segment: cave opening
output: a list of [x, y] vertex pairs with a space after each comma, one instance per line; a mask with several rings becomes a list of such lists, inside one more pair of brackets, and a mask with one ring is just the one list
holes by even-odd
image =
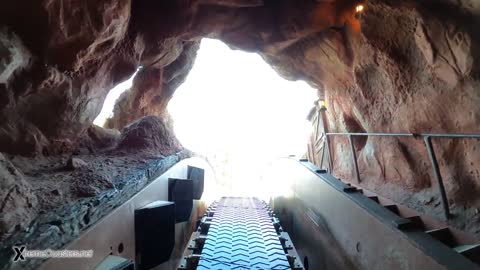
[[113, 117], [114, 111], [114, 107], [120, 96], [132, 87], [133, 80], [138, 72], [142, 67], [139, 67], [135, 73], [131, 77], [124, 81], [118, 84], [108, 92], [100, 112], [94, 120], [93, 124], [100, 127], [104, 127], [106, 123], [107, 119]]
[[219, 40], [204, 38], [201, 43], [195, 62], [185, 82], [178, 87], [168, 105], [168, 111], [173, 121], [174, 132], [183, 146], [202, 156], [206, 157], [214, 169], [216, 176], [215, 196], [255, 196], [267, 199], [270, 188], [261, 179], [262, 171], [274, 159], [291, 155], [301, 157], [306, 151], [311, 125], [307, 119], [307, 115], [317, 99], [317, 91], [302, 81], [288, 81], [282, 78], [257, 54], [232, 49]]
[[[162, 111], [160, 115], [173, 124], [174, 133], [183, 147], [207, 159], [214, 169], [216, 182], [205, 200], [212, 200], [222, 196], [254, 196], [266, 199], [272, 194], [272, 187], [262, 181], [262, 172], [275, 159], [288, 156], [303, 157], [307, 150], [307, 146], [312, 127], [307, 117], [318, 98], [318, 91], [303, 81], [289, 81], [281, 77], [260, 55], [230, 48], [220, 40], [203, 38], [193, 66], [185, 80], [174, 92], [167, 106], [167, 114]], [[93, 123], [100, 127], [108, 127], [114, 116], [114, 107], [121, 103], [122, 95], [132, 91], [134, 78], [143, 67], [139, 67], [129, 79], [117, 85], [109, 91], [101, 111]], [[136, 79], [144, 80], [141, 75]]]

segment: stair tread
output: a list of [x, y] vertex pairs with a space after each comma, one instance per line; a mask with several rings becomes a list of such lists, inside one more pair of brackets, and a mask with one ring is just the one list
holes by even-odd
[[434, 233], [445, 231], [446, 231], [450, 232], [448, 227], [444, 227], [436, 229], [435, 229], [424, 231], [429, 234]]
[[424, 231], [426, 233], [433, 237], [444, 244], [452, 248], [456, 246], [456, 244], [452, 234], [451, 233], [450, 229], [447, 227], [443, 227], [441, 228]]
[[459, 253], [461, 253], [472, 250], [477, 249], [480, 253], [480, 244], [469, 244], [465, 245], [462, 245], [454, 247], [454, 250]]
[[398, 215], [399, 214], [399, 210], [397, 205], [393, 204], [389, 205], [383, 205], [385, 208]]

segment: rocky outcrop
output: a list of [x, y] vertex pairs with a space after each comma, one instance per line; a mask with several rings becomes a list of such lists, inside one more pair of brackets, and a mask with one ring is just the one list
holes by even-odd
[[[135, 194], [181, 159], [180, 155], [161, 156], [142, 152], [136, 152], [124, 156], [108, 153], [93, 155], [83, 155], [77, 156], [89, 163], [89, 170], [80, 170], [73, 172], [57, 169], [56, 163], [63, 167], [64, 157], [54, 157], [37, 159], [18, 157], [13, 160], [17, 168], [22, 166], [26, 177], [35, 179], [32, 183], [37, 193], [43, 195], [38, 197], [38, 204], [33, 204], [38, 210], [38, 215], [22, 217], [22, 226], [13, 226], [14, 230], [11, 237], [1, 239], [0, 254], [0, 269], [38, 269], [45, 258], [34, 258], [20, 262], [12, 262], [12, 247], [22, 243], [30, 249], [60, 249], [69, 243], [94, 224], [131, 198]], [[101, 178], [108, 178], [115, 187], [111, 188], [102, 187], [102, 182], [96, 182]], [[17, 209], [13, 210], [9, 207], [10, 213], [19, 213], [24, 207], [22, 203], [17, 205]], [[16, 198], [25, 198], [25, 193], [21, 196]], [[6, 213], [0, 212], [0, 218]], [[25, 162], [31, 166], [26, 167]], [[9, 223], [8, 229], [12, 228]]]
[[[126, 127], [120, 132], [94, 126], [90, 127], [73, 154], [49, 156], [25, 157], [14, 155], [0, 154], [0, 239], [4, 244], [0, 250], [0, 269], [10, 260], [4, 258], [10, 256], [11, 248], [7, 244], [15, 244], [17, 240], [25, 244], [30, 243], [32, 247], [48, 243], [60, 246], [75, 237], [89, 225], [108, 213], [111, 209], [129, 198], [157, 176], [156, 171], [164, 172], [167, 168], [180, 160], [191, 156], [190, 151], [184, 151], [173, 134], [169, 123], [155, 116], [148, 116], [137, 121]], [[42, 242], [47, 237], [46, 230], [52, 239]], [[88, 215], [86, 224], [82, 216]], [[91, 207], [96, 213], [89, 212]], [[97, 201], [106, 202], [100, 205]]]
[[165, 117], [169, 117], [166, 108], [168, 103], [177, 87], [184, 82], [190, 70], [193, 66], [199, 46], [199, 41], [185, 42], [182, 52], [174, 62], [162, 69], [152, 68], [141, 69], [134, 78], [132, 88], [121, 95], [114, 107], [114, 114], [112, 118], [107, 119], [105, 126], [110, 128], [121, 129], [135, 120], [148, 115], [153, 115]]
[[109, 149], [115, 148], [121, 135], [120, 131], [116, 129], [108, 129], [99, 127], [95, 125], [91, 125], [87, 130], [86, 134], [82, 137], [74, 154], [78, 154], [83, 153], [83, 154], [94, 153], [99, 151], [103, 151]]
[[31, 185], [25, 180], [22, 174], [4, 155], [0, 154], [0, 236], [0, 240], [3, 240], [13, 232], [23, 229], [27, 226], [30, 221], [37, 213], [37, 198], [33, 193]]
[[121, 150], [140, 151], [150, 151], [163, 154], [164, 155], [169, 155], [178, 152], [182, 149], [171, 128], [163, 119], [155, 116], [147, 116], [137, 121], [132, 123], [124, 128], [118, 144], [117, 149]]
[[8, 78], [3, 71], [1, 84], [3, 98], [0, 107], [0, 151], [23, 154], [34, 154], [38, 153], [51, 154], [71, 151], [77, 139], [90, 125], [100, 110], [106, 94], [115, 84], [131, 75], [135, 69], [134, 64], [126, 64], [120, 52], [115, 52], [125, 37], [130, 18], [130, 1], [102, 1], [102, 5], [94, 1], [74, 3], [65, 3], [61, 1], [22, 1], [5, 4], [0, 11], [0, 24], [2, 28], [2, 47], [13, 48], [2, 54], [2, 62], [7, 64]]

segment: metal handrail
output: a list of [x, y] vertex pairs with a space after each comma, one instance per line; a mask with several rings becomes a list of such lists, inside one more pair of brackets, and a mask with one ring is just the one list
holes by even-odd
[[437, 133], [367, 133], [348, 133], [350, 132], [344, 133], [340, 133], [329, 132], [323, 134], [329, 135], [360, 136], [380, 136], [403, 137], [425, 137], [448, 138], [473, 138], [480, 139], [480, 134], [459, 134]]
[[480, 134], [458, 134], [436, 133], [348, 133], [324, 133], [325, 137], [325, 143], [328, 153], [330, 172], [331, 174], [333, 171], [333, 162], [329, 145], [329, 136], [348, 136], [352, 157], [352, 161], [355, 171], [357, 182], [360, 183], [361, 181], [355, 149], [352, 137], [359, 136], [396, 137], [404, 137], [423, 138], [432, 165], [432, 169], [438, 186], [444, 212], [446, 219], [451, 217], [449, 204], [443, 181], [442, 175], [441, 175], [434, 148], [432, 142], [432, 138], [466, 139], [480, 139]]

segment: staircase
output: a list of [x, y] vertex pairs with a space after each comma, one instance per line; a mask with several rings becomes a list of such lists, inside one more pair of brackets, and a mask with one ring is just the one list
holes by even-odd
[[[380, 199], [378, 195], [369, 195], [368, 198], [379, 204], [400, 217], [406, 219], [402, 229], [409, 229], [411, 230], [416, 229], [424, 232], [431, 237], [452, 249], [456, 252], [464, 256], [473, 262], [480, 265], [480, 242], [476, 242], [473, 237], [448, 226], [438, 221], [436, 222], [432, 221], [431, 218], [421, 215], [410, 209], [406, 209], [405, 207], [394, 204], [390, 201], [384, 198]], [[372, 192], [364, 191], [358, 188], [358, 192], [370, 194]], [[430, 222], [425, 222], [423, 221], [430, 219]]]

